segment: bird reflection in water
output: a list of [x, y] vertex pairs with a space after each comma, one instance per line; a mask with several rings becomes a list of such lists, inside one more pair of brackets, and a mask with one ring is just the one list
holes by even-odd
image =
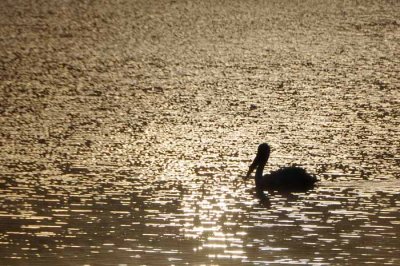
[[270, 146], [266, 143], [261, 143], [258, 148], [257, 154], [249, 168], [245, 180], [249, 179], [253, 171], [256, 169], [255, 178], [256, 194], [260, 201], [265, 206], [269, 206], [270, 202], [268, 196], [264, 192], [265, 190], [271, 193], [277, 192], [280, 194], [285, 195], [289, 198], [293, 198], [291, 192], [304, 192], [313, 188], [318, 179], [314, 176], [309, 174], [302, 168], [293, 166], [289, 167], [281, 168], [275, 171], [273, 171], [269, 174], [263, 175], [264, 168], [269, 158], [270, 152]]

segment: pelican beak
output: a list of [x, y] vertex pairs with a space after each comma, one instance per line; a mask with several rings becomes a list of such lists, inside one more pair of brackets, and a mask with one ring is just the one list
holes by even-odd
[[248, 179], [254, 170], [259, 166], [265, 166], [268, 160], [270, 152], [270, 148], [268, 144], [267, 143], [263, 143], [259, 145], [256, 156], [253, 161], [251, 165], [250, 164], [249, 169], [246, 175], [245, 179]]
[[256, 165], [252, 164], [249, 166], [249, 169], [247, 173], [245, 178], [248, 179], [249, 179], [252, 173], [256, 167]]
[[249, 179], [252, 173], [256, 168], [258, 166], [258, 162], [257, 158], [258, 160], [257, 155], [256, 157], [253, 161], [251, 165], [250, 164], [249, 169], [247, 173], [245, 178], [248, 179]]

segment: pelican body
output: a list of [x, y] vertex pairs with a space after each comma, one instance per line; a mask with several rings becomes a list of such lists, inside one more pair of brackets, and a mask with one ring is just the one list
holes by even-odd
[[256, 190], [281, 191], [289, 191], [296, 192], [305, 191], [311, 189], [317, 181], [316, 177], [309, 174], [303, 169], [298, 167], [286, 167], [272, 172], [263, 176], [263, 171], [266, 164], [269, 158], [270, 152], [270, 148], [267, 143], [263, 143], [259, 145], [256, 157], [255, 158], [249, 168], [246, 178], [249, 178], [253, 171], [256, 169], [255, 180]]

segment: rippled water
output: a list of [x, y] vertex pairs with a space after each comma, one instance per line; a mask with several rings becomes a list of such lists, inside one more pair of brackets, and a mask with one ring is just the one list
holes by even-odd
[[[0, 98], [0, 265], [182, 265], [283, 264], [352, 265], [365, 263], [399, 265], [400, 201], [399, 160], [400, 8], [396, 0], [373, 3], [306, 1], [243, 1], [235, 3], [216, 1], [196, 3], [192, 1], [118, 1], [113, 4], [87, 1], [42, 1], [35, 3], [23, 1], [1, 1], [0, 6]], [[321, 179], [316, 188], [308, 192], [287, 195], [273, 194], [262, 200], [255, 196], [253, 180], [242, 180], [260, 142], [268, 142], [273, 149], [266, 171], [293, 164], [302, 166]]]

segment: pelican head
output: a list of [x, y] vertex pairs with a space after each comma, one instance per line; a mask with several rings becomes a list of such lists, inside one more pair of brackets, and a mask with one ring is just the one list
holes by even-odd
[[261, 167], [263, 169], [269, 158], [270, 152], [270, 147], [267, 143], [263, 143], [258, 146], [257, 154], [251, 165], [250, 164], [249, 169], [247, 173], [246, 178], [249, 178], [251, 174], [257, 167]]

